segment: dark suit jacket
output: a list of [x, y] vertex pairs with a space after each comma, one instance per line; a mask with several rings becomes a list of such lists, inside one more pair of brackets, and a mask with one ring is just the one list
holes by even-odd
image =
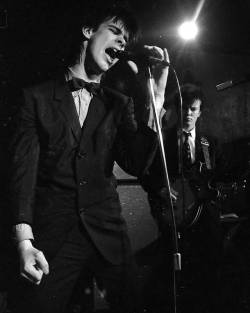
[[[216, 192], [208, 188], [208, 182], [218, 181], [222, 177], [226, 167], [226, 162], [220, 147], [214, 138], [205, 135], [201, 133], [198, 127], [196, 128], [195, 151], [195, 162], [192, 167], [191, 170], [184, 167], [184, 177], [191, 183], [190, 186], [194, 193], [193, 193], [202, 203], [209, 203], [211, 199], [216, 196]], [[142, 185], [148, 194], [152, 216], [158, 220], [161, 218], [162, 212], [162, 207], [166, 207], [166, 201], [164, 200], [167, 191], [163, 173], [163, 168], [159, 148], [156, 148], [152, 158], [147, 167], [143, 175], [140, 179]], [[163, 126], [163, 131], [164, 143], [170, 186], [176, 186], [175, 181], [176, 178], [180, 177], [178, 170], [178, 151], [177, 130], [177, 126], [169, 128]], [[205, 163], [203, 149], [202, 151], [201, 137], [205, 137], [209, 144], [208, 148], [210, 161], [212, 169], [208, 170]], [[178, 188], [181, 188], [178, 182]], [[182, 189], [179, 189], [182, 195]]]
[[121, 215], [121, 206], [119, 200], [114, 177], [112, 173], [114, 161], [131, 174], [138, 176], [143, 170], [156, 139], [155, 133], [145, 125], [139, 124], [135, 121], [133, 110], [133, 104], [131, 99], [111, 89], [105, 88], [91, 100], [87, 117], [81, 130], [72, 95], [63, 76], [25, 90], [23, 103], [20, 108], [17, 130], [12, 143], [13, 157], [11, 176], [11, 184], [13, 219], [13, 224], [24, 222], [32, 225], [37, 246], [42, 249], [47, 257], [53, 257], [66, 238], [67, 234], [75, 223], [81, 220], [87, 231], [100, 252], [110, 261], [114, 263], [120, 263], [125, 258], [129, 248], [125, 222]]
[[[178, 148], [177, 131], [177, 127], [175, 126], [170, 128], [163, 128], [164, 146], [166, 157], [168, 172], [170, 180], [176, 178], [178, 175]], [[158, 148], [155, 151], [154, 159], [153, 157], [150, 166], [148, 162], [148, 167], [143, 176], [141, 180], [144, 187], [149, 193], [153, 193], [159, 191], [165, 185], [164, 180], [162, 163], [160, 154]], [[213, 138], [206, 136], [200, 132], [198, 128], [196, 128], [195, 151], [195, 165], [202, 164], [203, 169], [206, 168], [205, 164], [204, 155], [202, 149], [201, 141], [201, 137], [205, 137], [209, 143], [209, 153], [212, 169], [215, 169], [216, 164], [218, 163], [221, 157], [221, 153], [218, 146], [216, 142]]]

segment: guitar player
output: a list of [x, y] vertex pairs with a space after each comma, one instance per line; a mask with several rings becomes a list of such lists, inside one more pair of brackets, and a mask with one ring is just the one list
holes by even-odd
[[[204, 96], [200, 87], [192, 84], [184, 84], [181, 88], [183, 103], [182, 115], [183, 119], [181, 134], [179, 122], [169, 128], [163, 116], [162, 126], [168, 171], [175, 211], [176, 221], [180, 236], [180, 251], [182, 255], [182, 267], [180, 284], [183, 290], [180, 298], [181, 312], [215, 312], [220, 310], [218, 306], [219, 290], [218, 278], [220, 261], [222, 239], [219, 218], [219, 211], [215, 204], [215, 193], [207, 189], [208, 177], [218, 178], [225, 167], [225, 160], [218, 145], [215, 140], [200, 133], [199, 121], [204, 105]], [[160, 153], [156, 151], [155, 156], [141, 180], [142, 185], [148, 194], [148, 198], [152, 214], [158, 224], [160, 236], [159, 241], [159, 250], [155, 268], [152, 275], [157, 283], [162, 286], [162, 294], [158, 291], [155, 299], [155, 304], [158, 308], [159, 312], [169, 306], [166, 295], [168, 289], [171, 295], [171, 264], [172, 260], [171, 247], [172, 236], [167, 215], [162, 213], [168, 210], [164, 201], [164, 185], [163, 170]], [[185, 182], [188, 186], [183, 189], [177, 190], [178, 185], [175, 181], [179, 179], [179, 168], [178, 155], [179, 143], [182, 139], [182, 146], [183, 173]], [[191, 204], [186, 204], [189, 209], [183, 213], [183, 207], [179, 213], [177, 203], [183, 197], [190, 200]], [[177, 93], [174, 99], [175, 108], [178, 108], [179, 99]], [[188, 194], [183, 195], [182, 190]], [[202, 208], [201, 212], [197, 208]]]

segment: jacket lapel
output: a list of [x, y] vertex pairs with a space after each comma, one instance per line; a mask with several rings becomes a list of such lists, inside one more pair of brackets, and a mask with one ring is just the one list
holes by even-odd
[[200, 132], [198, 128], [196, 128], [196, 132], [195, 147], [196, 147], [195, 150], [195, 159], [198, 161], [203, 161], [204, 158], [203, 157], [202, 149], [201, 144], [201, 136]]
[[59, 109], [62, 113], [69, 124], [71, 128], [77, 142], [81, 141], [80, 140], [81, 134], [81, 128], [75, 106], [73, 98], [68, 85], [64, 77], [62, 76], [55, 81], [54, 98], [57, 102], [60, 102]]
[[81, 145], [83, 147], [85, 146], [90, 138], [92, 138], [92, 135], [95, 130], [101, 122], [105, 116], [106, 108], [104, 103], [98, 96], [94, 96], [91, 101], [89, 107], [87, 116], [85, 120], [82, 128]]

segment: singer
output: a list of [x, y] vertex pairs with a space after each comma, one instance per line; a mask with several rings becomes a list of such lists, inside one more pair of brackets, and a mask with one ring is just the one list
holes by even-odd
[[[78, 49], [73, 51], [70, 56], [70, 62], [65, 72], [44, 83], [25, 89], [17, 121], [18, 126], [11, 145], [11, 150], [13, 155], [10, 178], [13, 232], [19, 264], [19, 274], [12, 286], [10, 298], [11, 313], [66, 313], [70, 297], [78, 278], [91, 275], [100, 285], [113, 313], [130, 313], [136, 311], [137, 303], [135, 277], [135, 268], [125, 222], [121, 214], [121, 207], [117, 192], [115, 179], [112, 173], [114, 161], [130, 174], [140, 176], [146, 166], [157, 137], [151, 120], [144, 122], [135, 120], [133, 100], [118, 92], [102, 86], [102, 77], [119, 59], [110, 52], [123, 51], [136, 36], [138, 28], [133, 15], [124, 7], [114, 6], [110, 8], [97, 8], [95, 13], [84, 10], [88, 15], [80, 18]], [[155, 96], [159, 113], [162, 108], [167, 80], [169, 59], [167, 50], [149, 46], [145, 48], [164, 61], [156, 64], [153, 71]]]

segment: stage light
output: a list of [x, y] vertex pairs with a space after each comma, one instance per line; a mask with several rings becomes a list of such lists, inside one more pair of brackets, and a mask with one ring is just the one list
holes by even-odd
[[182, 24], [180, 26], [178, 29], [179, 36], [183, 39], [186, 40], [194, 40], [196, 37], [198, 33], [198, 27], [196, 23], [204, 6], [206, 0], [199, 0], [199, 1], [193, 15], [190, 19], [186, 21]]
[[198, 33], [198, 28], [195, 22], [193, 21], [187, 21], [180, 25], [180, 26], [178, 30], [179, 35], [182, 39], [187, 40], [194, 40], [196, 37]]

